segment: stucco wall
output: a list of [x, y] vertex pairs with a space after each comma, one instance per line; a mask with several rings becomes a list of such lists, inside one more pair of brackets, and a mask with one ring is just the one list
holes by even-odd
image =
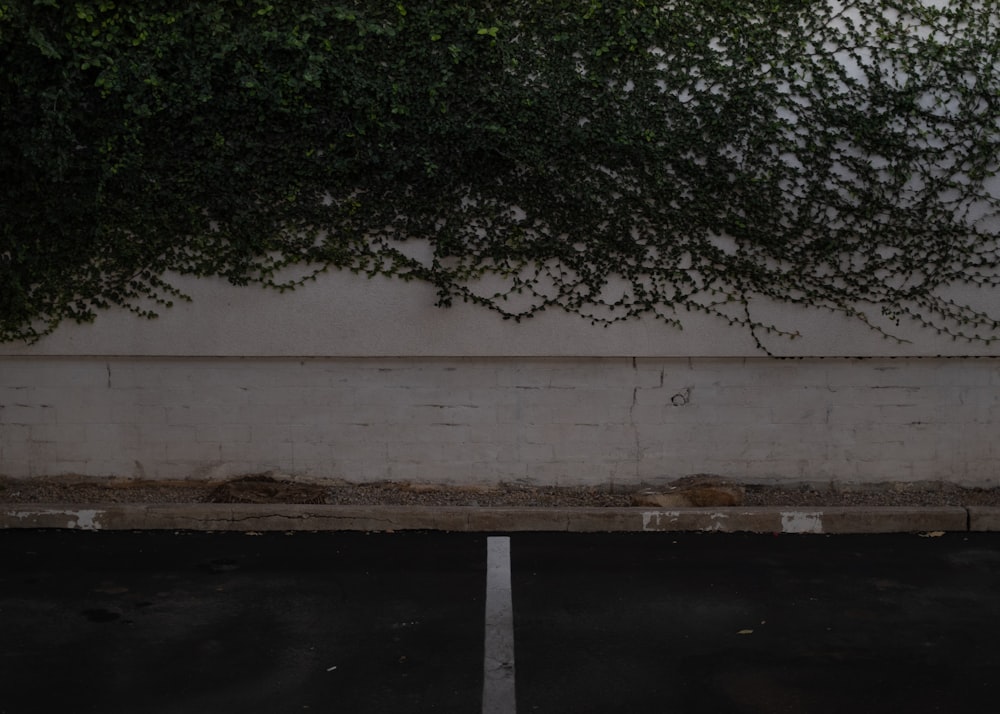
[[1000, 412], [1000, 362], [994, 359], [802, 359], [778, 361], [765, 358], [163, 358], [26, 356], [0, 358], [0, 473], [21, 477], [68, 473], [163, 478], [205, 478], [274, 470], [316, 478], [383, 479], [460, 482], [524, 481], [549, 484], [636, 484], [707, 471], [750, 481], [830, 481], [945, 480], [972, 485], [994, 485], [1000, 472], [1000, 445], [995, 428]]
[[102, 314], [94, 326], [65, 325], [36, 345], [0, 344], [0, 473], [20, 477], [70, 473], [165, 478], [204, 478], [276, 470], [308, 477], [473, 482], [525, 480], [537, 483], [634, 484], [707, 471], [750, 481], [827, 481], [946, 480], [975, 485], [993, 484], [1000, 476], [1000, 365], [999, 348], [959, 343], [903, 327], [912, 342], [898, 346], [838, 317], [794, 310], [773, 314], [804, 336], [796, 341], [769, 340], [772, 351], [795, 358], [778, 360], [764, 356], [742, 331], [695, 319], [681, 332], [649, 319], [603, 329], [570, 315], [548, 314], [518, 325], [466, 305], [444, 310], [433, 307], [433, 293], [427, 287], [334, 273], [292, 295], [229, 287], [220, 281], [184, 282], [195, 299], [148, 322], [121, 311]]
[[[503, 320], [493, 312], [460, 303], [448, 309], [435, 308], [435, 290], [427, 285], [334, 272], [296, 291], [282, 294], [254, 286], [237, 289], [218, 279], [175, 278], [176, 285], [193, 297], [193, 303], [179, 303], [151, 322], [119, 309], [102, 313], [93, 325], [66, 324], [34, 346], [0, 343], [0, 355], [33, 355], [365, 357], [553, 357], [757, 357], [762, 354], [745, 330], [731, 328], [722, 321], [693, 313], [681, 313], [685, 328], [679, 331], [649, 317], [597, 328], [578, 316], [551, 310], [519, 323]], [[797, 339], [761, 336], [773, 354], [785, 356], [1000, 356], [1000, 346], [957, 342], [907, 323], [885, 326], [907, 343], [891, 342], [855, 320], [820, 311], [760, 301], [752, 305], [752, 317], [800, 334]], [[972, 290], [954, 296], [1000, 316], [1000, 291]], [[879, 320], [878, 309], [873, 307], [870, 318]]]

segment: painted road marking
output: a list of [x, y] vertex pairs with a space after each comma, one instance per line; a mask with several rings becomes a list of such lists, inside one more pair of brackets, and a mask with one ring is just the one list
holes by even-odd
[[486, 584], [484, 660], [483, 714], [514, 714], [516, 709], [515, 694], [514, 640], [509, 537], [487, 537], [487, 571]]

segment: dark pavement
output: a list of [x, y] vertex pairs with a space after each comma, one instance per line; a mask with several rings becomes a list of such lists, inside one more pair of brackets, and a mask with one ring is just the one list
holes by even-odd
[[[0, 530], [0, 713], [101, 712], [209, 714], [215, 712], [482, 712], [486, 535], [430, 533], [388, 534], [329, 533], [251, 536], [231, 533], [105, 532]], [[800, 712], [988, 712], [1000, 710], [1000, 534], [784, 536], [667, 533], [663, 534], [513, 534], [510, 541], [515, 632], [517, 709], [526, 712], [655, 712], [689, 714]]]
[[480, 709], [484, 538], [442, 536], [282, 535], [39, 532], [0, 532], [4, 568], [0, 578], [0, 708], [4, 714], [72, 712], [193, 714], [275, 712], [468, 712]]
[[1000, 537], [964, 535], [923, 538], [914, 535], [814, 536], [687, 535], [649, 539], [613, 536], [580, 538], [530, 537], [513, 540], [518, 698], [524, 712], [656, 712], [692, 714], [837, 713], [1000, 712]]

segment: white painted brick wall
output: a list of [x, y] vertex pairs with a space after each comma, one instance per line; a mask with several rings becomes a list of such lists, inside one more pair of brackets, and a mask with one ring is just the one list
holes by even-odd
[[69, 473], [157, 478], [208, 478], [275, 470], [307, 477], [368, 481], [386, 479], [470, 483], [521, 481], [544, 484], [632, 485], [709, 471], [750, 482], [945, 480], [971, 485], [996, 485], [1000, 479], [1000, 442], [994, 429], [1000, 415], [1000, 360], [989, 358], [877, 358], [871, 359], [661, 358], [104, 358], [0, 357], [0, 474], [23, 477]]

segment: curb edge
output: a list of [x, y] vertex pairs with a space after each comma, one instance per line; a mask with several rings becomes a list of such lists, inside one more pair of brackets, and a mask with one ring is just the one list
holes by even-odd
[[1000, 507], [836, 507], [822, 508], [754, 507], [658, 509], [638, 508], [607, 508], [367, 506], [256, 504], [65, 504], [0, 504], [0, 530], [26, 528], [90, 530], [299, 531], [350, 531], [389, 532], [411, 530], [469, 532], [679, 532], [683, 531], [815, 534], [1000, 531]]

